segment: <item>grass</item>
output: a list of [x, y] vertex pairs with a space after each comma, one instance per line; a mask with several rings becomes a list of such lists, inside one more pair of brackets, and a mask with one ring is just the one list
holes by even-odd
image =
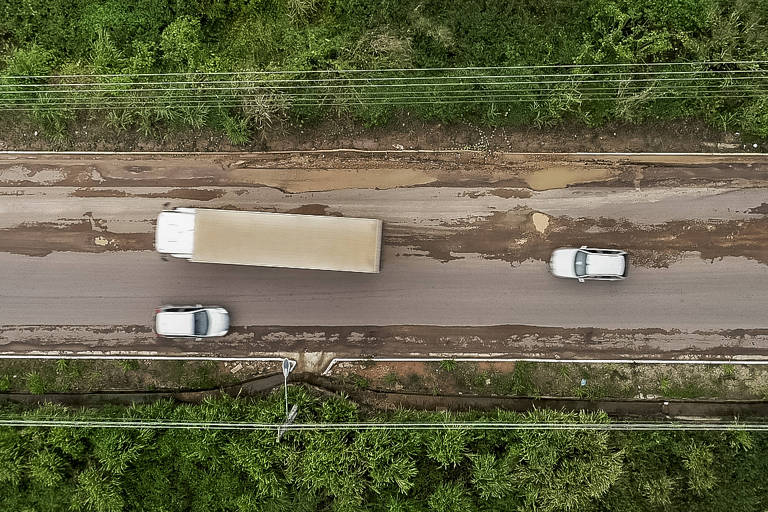
[[46, 394], [51, 388], [51, 382], [44, 376], [37, 372], [30, 372], [25, 375], [26, 386], [30, 393], [35, 394]]
[[646, 398], [692, 399], [768, 399], [768, 366], [753, 366], [732, 364], [714, 365], [586, 364], [517, 362], [513, 365], [446, 361], [425, 364], [425, 373], [397, 373], [397, 365], [387, 364], [392, 369], [384, 377], [370, 381], [371, 388], [438, 394], [466, 394], [539, 397], [546, 396], [583, 398], [588, 400]]
[[125, 360], [0, 360], [0, 392], [27, 392], [35, 394], [42, 394], [50, 392], [86, 392], [107, 390], [154, 390], [209, 389], [236, 383], [257, 374], [250, 370], [242, 371], [236, 376], [230, 373], [224, 365], [213, 361], [173, 361]]
[[383, 379], [384, 383], [390, 386], [394, 386], [400, 384], [400, 376], [395, 372], [390, 372], [385, 375]]
[[124, 372], [132, 371], [136, 371], [140, 368], [140, 364], [138, 360], [132, 359], [127, 360], [123, 360], [119, 362], [120, 367], [122, 368]]

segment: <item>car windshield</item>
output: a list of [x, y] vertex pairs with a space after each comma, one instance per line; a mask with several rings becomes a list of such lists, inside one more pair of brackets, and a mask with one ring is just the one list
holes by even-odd
[[581, 277], [586, 276], [586, 265], [587, 253], [583, 251], [578, 251], [575, 257], [574, 268], [576, 276]]
[[206, 311], [198, 311], [194, 313], [194, 333], [199, 336], [206, 335], [208, 331], [208, 316]]

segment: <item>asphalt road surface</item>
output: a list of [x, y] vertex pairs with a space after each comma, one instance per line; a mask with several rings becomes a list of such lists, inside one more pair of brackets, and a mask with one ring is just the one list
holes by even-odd
[[665, 269], [633, 269], [630, 278], [622, 282], [580, 282], [550, 277], [543, 262], [528, 262], [518, 265], [472, 257], [444, 263], [414, 256], [396, 256], [394, 250], [386, 250], [382, 272], [377, 275], [200, 264], [181, 261], [163, 261], [153, 252], [91, 254], [59, 253], [36, 259], [0, 253], [0, 265], [5, 271], [0, 298], [0, 313], [5, 324], [97, 325], [149, 324], [154, 306], [166, 303], [213, 303], [230, 308], [234, 325], [283, 325], [306, 326], [423, 324], [453, 326], [516, 324], [562, 327], [697, 329], [765, 328], [768, 293], [768, 266], [736, 257], [708, 263], [693, 255]]
[[[108, 341], [130, 345], [126, 325], [150, 335], [153, 307], [167, 303], [201, 303], [226, 305], [240, 334], [263, 328], [248, 350], [270, 351], [268, 330], [278, 325], [290, 330], [294, 350], [301, 350], [302, 328], [317, 340], [317, 327], [372, 326], [435, 326], [421, 331], [412, 349], [402, 343], [397, 350], [423, 353], [445, 338], [445, 327], [530, 326], [548, 328], [665, 331], [678, 353], [705, 330], [707, 338], [723, 332], [722, 351], [768, 351], [768, 347], [745, 338], [734, 346], [733, 332], [766, 330], [768, 320], [768, 156], [620, 156], [531, 155], [469, 156], [463, 155], [313, 156], [65, 156], [0, 156], [0, 263], [4, 280], [0, 292], [1, 343], [19, 350], [36, 348], [34, 335], [21, 335], [15, 326], [39, 327], [47, 339], [55, 340], [57, 325], [69, 345], [81, 347]], [[375, 275], [228, 266], [162, 260], [152, 247], [154, 220], [160, 209], [189, 206], [383, 218], [386, 226], [381, 274]], [[545, 265], [553, 247], [584, 245], [624, 248], [633, 256], [630, 276], [625, 282], [578, 282], [552, 278]], [[455, 342], [455, 350], [496, 352], [490, 339], [512, 339], [496, 332], [473, 345], [471, 334]], [[368, 334], [367, 353], [386, 353], [385, 335]], [[74, 325], [91, 329], [97, 338], [76, 343]], [[564, 343], [564, 334], [555, 332], [536, 349]], [[395, 328], [386, 340], [405, 339]], [[708, 341], [707, 350], [717, 352], [717, 343]], [[664, 341], [655, 340], [655, 350], [663, 350]], [[621, 343], [631, 343], [634, 335], [626, 334]], [[141, 343], [154, 343], [136, 334]], [[343, 356], [344, 345], [334, 347]]]

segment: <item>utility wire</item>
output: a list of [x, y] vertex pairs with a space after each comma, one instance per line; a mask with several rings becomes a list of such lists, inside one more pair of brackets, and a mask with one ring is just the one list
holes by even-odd
[[[0, 100], [11, 101], [18, 99], [57, 98], [66, 99], [71, 96], [95, 92], [104, 93], [130, 93], [161, 97], [167, 92], [192, 94], [209, 93], [215, 91], [230, 92], [245, 91], [253, 94], [260, 89], [269, 92], [289, 97], [310, 96], [325, 94], [331, 92], [327, 91], [309, 92], [315, 87], [305, 88], [305, 92], [282, 92], [282, 88], [272, 87], [248, 87], [244, 86], [230, 87], [209, 87], [205, 86], [198, 88], [134, 88], [80, 89], [44, 91], [0, 91]], [[683, 90], [687, 89], [755, 87], [768, 84], [762, 83], [739, 82], [731, 83], [731, 80], [723, 80], [721, 85], [714, 83], [699, 84], [693, 83], [672, 84], [663, 82], [656, 90]], [[477, 93], [498, 92], [514, 92], [514, 89], [504, 88], [466, 88], [462, 89], [449, 89], [401, 90], [391, 91], [401, 94], [439, 94], [464, 91]], [[653, 84], [635, 84], [631, 82], [619, 83], [615, 85], [608, 85], [598, 81], [596, 86], [591, 85], [574, 89], [580, 91], [607, 90], [623, 90], [654, 88]], [[337, 95], [359, 94], [363, 92], [350, 85], [347, 90], [341, 90], [333, 93]], [[455, 84], [463, 86], [507, 85], [506, 81], [497, 83], [467, 83]], [[539, 90], [547, 92], [553, 91], [557, 92], [563, 90], [556, 88], [542, 88], [530, 90], [520, 87], [516, 89], [526, 92], [535, 92]], [[577, 83], [564, 81], [554, 83], [562, 83], [572, 86]], [[371, 91], [366, 90], [365, 93], [377, 93], [376, 89]], [[757, 79], [768, 79], [768, 75]], [[539, 85], [526, 83], [521, 85]]]
[[[689, 74], [685, 76], [666, 78], [669, 73], [660, 73], [650, 78], [603, 78], [590, 74], [584, 76], [598, 79], [583, 79], [573, 80], [570, 75], [552, 75], [561, 79], [555, 80], [531, 80], [454, 82], [408, 83], [381, 83], [341, 84], [325, 83], [317, 85], [270, 85], [273, 81], [263, 81], [257, 82], [245, 80], [213, 81], [183, 81], [127, 82], [52, 83], [38, 84], [0, 84], [0, 88], [14, 89], [19, 88], [54, 88], [103, 87], [111, 85], [118, 86], [132, 87], [147, 85], [187, 85], [224, 84], [228, 83], [245, 85], [231, 86], [226, 88], [263, 88], [286, 89], [325, 88], [378, 87], [444, 86], [452, 85], [547, 84], [568, 83], [570, 84], [616, 82], [692, 81], [711, 80], [727, 81], [732, 80], [768, 79], [768, 70], [750, 71], [761, 74], [752, 76], [718, 76], [710, 77], [693, 76]], [[466, 79], [486, 79], [481, 77], [470, 76], [453, 78], [435, 76], [426, 78], [431, 80]], [[515, 79], [525, 77], [510, 76], [486, 77], [491, 80], [508, 78]], [[350, 82], [352, 79], [336, 79], [331, 82]], [[370, 82], [367, 78], [361, 81]]]
[[[108, 110], [131, 109], [156, 109], [166, 107], [220, 107], [224, 108], [237, 107], [248, 107], [242, 102], [221, 102], [200, 100], [202, 101], [193, 101], [164, 104], [160, 102], [152, 105], [145, 104], [141, 105], [90, 106], [59, 106], [47, 107], [45, 103], [35, 106], [14, 107], [8, 108], [0, 106], [0, 111], [33, 111], [40, 112], [66, 110]], [[558, 97], [554, 96], [550, 98], [527, 98], [505, 99], [498, 97], [476, 100], [438, 101], [392, 101], [372, 102], [366, 101], [330, 103], [326, 102], [298, 103], [289, 103], [285, 106], [294, 107], [332, 106], [345, 107], [388, 105], [433, 105], [487, 103], [541, 103], [551, 100], [558, 100]], [[585, 96], [575, 96], [568, 99], [575, 102], [590, 101], [671, 100], [689, 99], [694, 100], [759, 98], [768, 97], [768, 94], [743, 94], [741, 95], [676, 96], [662, 95], [647, 95], [622, 97], [610, 96], [603, 97]]]
[[[122, 86], [118, 88], [98, 89], [83, 89], [40, 91], [0, 91], [0, 99], [13, 99], [17, 96], [32, 98], [44, 97], [49, 98], [66, 98], [71, 95], [95, 92], [118, 93], [128, 92], [150, 96], [156, 95], [160, 97], [165, 96], [157, 92], [168, 92], [207, 93], [215, 91], [222, 91], [215, 94], [222, 94], [227, 92], [250, 91], [261, 89], [261, 87], [251, 87], [239, 86], [235, 87], [167, 88], [131, 88]], [[722, 80], [725, 85], [711, 84], [695, 84], [684, 83], [679, 85], [667, 84], [661, 84], [670, 90], [736, 87], [752, 87], [760, 85], [747, 82], [741, 82], [731, 83], [727, 80]], [[459, 91], [474, 92], [510, 92], [514, 90], [509, 88], [466, 88], [462, 89], [437, 90], [433, 89], [406, 91], [394, 91], [400, 93], [414, 93], [455, 92]], [[647, 85], [627, 83], [612, 85], [602, 85], [579, 87], [579, 91], [627, 89], [644, 89], [650, 87]], [[297, 96], [326, 94], [322, 92], [290, 92], [280, 93], [281, 96]], [[336, 92], [335, 95], [356, 94], [361, 91], [354, 90]], [[561, 90], [555, 88], [543, 89], [539, 90]], [[471, 83], [461, 84], [467, 86], [474, 85]], [[571, 82], [562, 82], [568, 84]]]
[[[99, 98], [87, 97], [45, 96], [34, 98], [10, 98], [5, 106], [86, 106], [106, 105], [167, 104], [192, 101], [219, 103], [222, 98], [229, 99], [258, 100], [278, 102], [287, 99], [295, 99], [299, 101], [322, 101], [330, 98], [335, 99], [394, 100], [428, 99], [438, 94], [432, 91], [398, 91], [399, 96], [377, 94], [377, 93], [361, 95], [353, 92], [348, 92], [330, 95], [319, 93], [293, 94], [278, 95], [273, 98], [254, 93], [226, 93], [206, 94], [202, 93], [158, 95], [142, 95]], [[697, 86], [681, 89], [662, 89], [601, 87], [571, 91], [579, 97], [609, 97], [613, 96], [626, 97], [648, 93], [659, 96], [664, 95], [675, 95], [684, 92], [696, 92], [704, 96], [722, 93], [768, 93], [768, 88], [757, 88], [749, 83], [730, 87]], [[468, 89], [466, 90], [443, 91], [438, 93], [446, 99], [479, 99], [483, 97], [490, 99], [499, 97], [512, 98], [539, 98], [554, 97], [562, 91], [526, 91], [521, 94], [498, 94], [510, 89], [497, 89], [480, 91]]]
[[229, 76], [241, 74], [263, 75], [286, 74], [363, 73], [410, 72], [450, 71], [463, 70], [479, 71], [525, 69], [563, 69], [586, 68], [627, 67], [685, 66], [708, 65], [753, 65], [768, 64], [768, 60], [758, 60], [754, 61], [708, 61], [674, 62], [628, 63], [568, 64], [504, 66], [472, 67], [450, 67], [359, 69], [301, 70], [276, 71], [272, 70], [219, 72], [189, 72], [155, 73], [101, 74], [72, 74], [50, 75], [11, 75], [3, 78], [24, 79], [94, 77], [154, 76], [186, 76], [192, 74], [211, 76]]
[[225, 430], [276, 430], [281, 429], [297, 431], [370, 430], [550, 430], [605, 431], [768, 431], [768, 423], [756, 423], [674, 422], [645, 422], [623, 423], [533, 422], [399, 422], [388, 423], [374, 422], [328, 423], [295, 423], [288, 425], [279, 423], [225, 422], [201, 421], [133, 420], [79, 420], [57, 419], [1, 419], [0, 426], [13, 427], [56, 427], [79, 428], [190, 429]]

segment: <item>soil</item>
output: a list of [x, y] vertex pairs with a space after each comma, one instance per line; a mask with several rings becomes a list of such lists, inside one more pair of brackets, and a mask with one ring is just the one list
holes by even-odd
[[4, 354], [25, 354], [33, 347], [39, 354], [69, 354], [83, 352], [94, 354], [163, 354], [188, 357], [211, 355], [234, 357], [287, 357], [299, 360], [297, 371], [322, 373], [334, 357], [386, 357], [507, 358], [673, 360], [697, 359], [736, 363], [740, 360], [765, 362], [765, 348], [768, 344], [768, 330], [696, 331], [692, 332], [657, 329], [632, 329], [618, 330], [587, 328], [574, 329], [519, 325], [503, 325], [483, 327], [446, 327], [427, 325], [403, 326], [311, 326], [233, 327], [227, 337], [213, 341], [158, 338], [145, 324], [116, 326], [0, 326], [0, 351]]
[[[288, 194], [325, 191], [427, 187], [487, 187], [490, 194], [505, 198], [530, 197], [534, 189], [543, 190], [561, 189], [577, 185], [596, 187], [670, 187], [692, 185], [762, 187], [768, 182], [768, 164], [764, 155], [586, 155], [497, 153], [492, 155], [473, 151], [449, 151], [436, 153], [392, 152], [318, 151], [310, 154], [243, 153], [199, 155], [191, 154], [169, 155], [60, 155], [56, 154], [30, 155], [0, 154], [0, 183], [4, 187], [32, 187], [61, 186], [104, 190], [104, 194], [122, 194], [115, 190], [124, 187], [173, 187], [177, 197], [188, 187], [206, 187], [201, 199], [216, 197], [222, 191], [217, 187], [270, 187]], [[83, 196], [98, 193], [90, 191], [77, 192]]]
[[80, 188], [71, 193], [71, 197], [130, 197], [153, 198], [161, 197], [171, 199], [184, 199], [202, 201], [208, 201], [222, 197], [225, 192], [223, 189], [176, 188], [162, 193], [144, 193], [136, 194], [118, 190], [98, 188]]
[[549, 217], [531, 210], [521, 208], [512, 211], [500, 212], [468, 222], [445, 224], [435, 229], [421, 228], [412, 231], [409, 227], [390, 227], [385, 233], [385, 244], [411, 247], [443, 262], [461, 258], [465, 253], [477, 253], [488, 259], [495, 259], [516, 263], [531, 259], [546, 261], [556, 247], [580, 246], [583, 240], [589, 240], [593, 246], [626, 250], [631, 253], [633, 266], [659, 268], [667, 267], [688, 252], [699, 252], [704, 260], [712, 260], [728, 256], [740, 256], [768, 264], [768, 247], [764, 242], [768, 236], [768, 217], [742, 221], [674, 221], [658, 225], [644, 226], [625, 221], [603, 218], [593, 219], [562, 217]]
[[[227, 197], [217, 208], [279, 211], [248, 199], [248, 193], [263, 187], [280, 190], [285, 195], [301, 194], [310, 199], [313, 192], [354, 190], [419, 189], [422, 201], [429, 201], [431, 189], [475, 187], [458, 193], [460, 197], [530, 198], [542, 190], [563, 189], [574, 186], [610, 191], [614, 188], [635, 189], [687, 187], [737, 187], [746, 189], [766, 186], [768, 165], [762, 156], [600, 155], [596, 156], [495, 154], [451, 152], [435, 154], [399, 153], [322, 152], [315, 154], [274, 154], [192, 155], [121, 155], [116, 157], [88, 155], [5, 155], [0, 163], [0, 180], [7, 194], [23, 195], [26, 188], [75, 187], [69, 194], [78, 198], [126, 198], [123, 210], [132, 212], [131, 197], [205, 202]], [[631, 253], [633, 266], [665, 268], [689, 252], [697, 252], [707, 261], [734, 255], [767, 264], [768, 202], [743, 205], [752, 218], [735, 220], [693, 219], [641, 225], [622, 218], [551, 216], [522, 205], [484, 215], [470, 215], [446, 223], [427, 218], [416, 222], [385, 222], [385, 244], [401, 247], [444, 262], [471, 254], [515, 264], [529, 259], [546, 260], [554, 247], [581, 245], [587, 238], [592, 245], [625, 249]], [[86, 211], [81, 218], [60, 218], [55, 222], [25, 222], [0, 229], [0, 251], [41, 257], [55, 251], [95, 252], [153, 250], [153, 235], [149, 232], [130, 232], [134, 225], [148, 231], [155, 219], [140, 219], [112, 230]], [[284, 210], [293, 214], [343, 215], [325, 204], [313, 201]], [[164, 191], [141, 191], [142, 187], [172, 187]]]
[[255, 136], [249, 143], [239, 146], [232, 145], [221, 133], [204, 130], [168, 131], [160, 135], [143, 136], [136, 131], [115, 131], [92, 119], [83, 119], [74, 123], [65, 141], [50, 141], [32, 124], [17, 123], [4, 129], [0, 139], [0, 150], [136, 151], [248, 151], [353, 148], [374, 150], [413, 149], [476, 149], [484, 151], [557, 152], [688, 152], [767, 151], [766, 142], [743, 139], [739, 133], [716, 131], [703, 123], [689, 120], [631, 125], [616, 123], [596, 128], [566, 123], [550, 128], [492, 127], [469, 124], [446, 124], [416, 121], [406, 115], [382, 127], [370, 128], [349, 119], [335, 119], [304, 127], [277, 125]]
[[154, 245], [154, 236], [150, 233], [114, 233], [101, 228], [90, 219], [71, 222], [63, 221], [56, 223], [26, 223], [13, 228], [0, 229], [0, 239], [7, 252], [32, 256], [43, 257], [55, 251], [71, 251], [97, 253], [111, 251], [120, 251], [143, 250]]

